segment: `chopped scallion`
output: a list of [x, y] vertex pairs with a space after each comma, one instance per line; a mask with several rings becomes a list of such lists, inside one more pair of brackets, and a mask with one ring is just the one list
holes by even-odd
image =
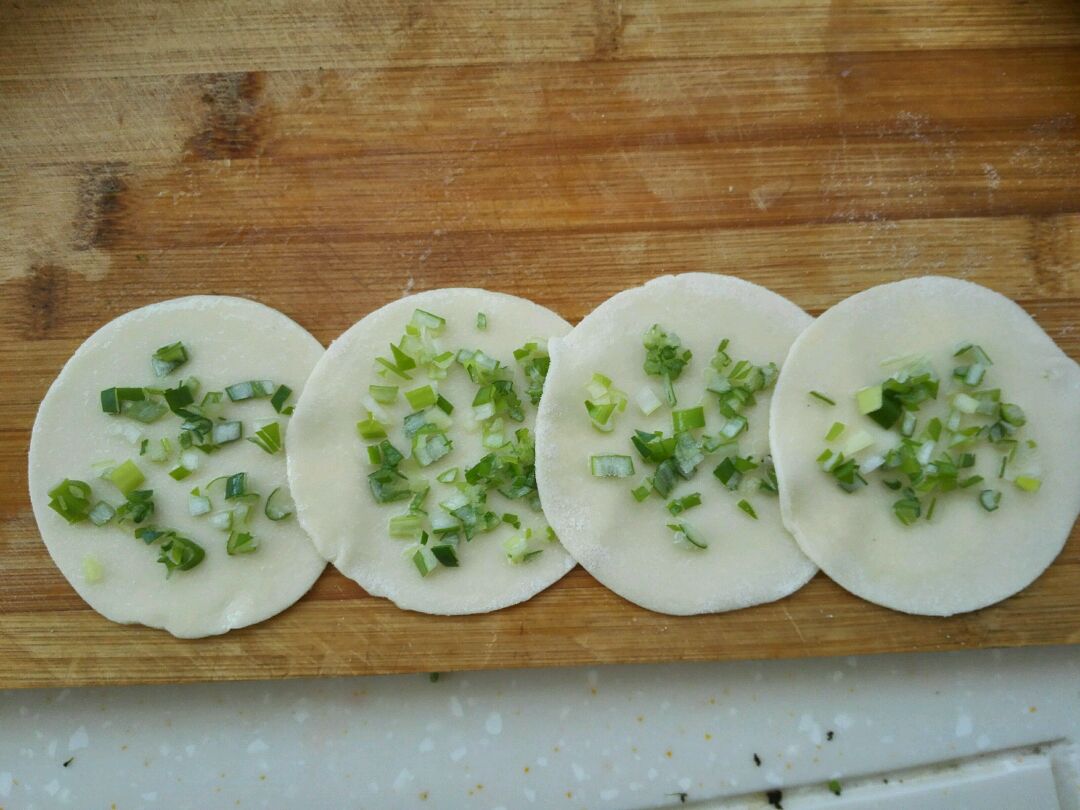
[[590, 455], [590, 464], [591, 474], [596, 477], [607, 478], [624, 478], [634, 475], [633, 459], [629, 456], [608, 454], [609, 455]]
[[161, 347], [155, 351], [151, 359], [152, 366], [155, 376], [164, 377], [187, 362], [189, 358], [183, 342], [178, 342]]

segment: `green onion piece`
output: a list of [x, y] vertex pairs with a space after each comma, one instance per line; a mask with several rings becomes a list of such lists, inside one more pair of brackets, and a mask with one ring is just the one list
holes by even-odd
[[196, 543], [171, 531], [170, 539], [161, 546], [158, 561], [166, 566], [166, 577], [169, 578], [176, 571], [189, 571], [201, 563], [206, 555], [204, 549]]
[[812, 390], [808, 392], [810, 396], [824, 403], [829, 406], [835, 406], [836, 402], [828, 396], [818, 391]]
[[399, 387], [390, 385], [377, 385], [373, 384], [369, 386], [369, 393], [376, 402], [382, 404], [391, 404], [395, 403], [398, 397]]
[[613, 417], [617, 406], [615, 403], [598, 404], [586, 399], [585, 407], [591, 423], [594, 428], [602, 432], [609, 432], [613, 430], [614, 426], [614, 421]]
[[642, 413], [647, 416], [650, 415], [663, 405], [662, 401], [656, 395], [651, 387], [643, 387], [635, 396], [635, 401]]
[[416, 326], [437, 332], [445, 326], [446, 320], [439, 316], [424, 310], [416, 309], [413, 314], [410, 322]]
[[448, 415], [452, 414], [454, 409], [453, 404], [446, 399], [440, 394], [439, 394], [434, 405], [444, 413]]
[[426, 577], [438, 565], [438, 561], [433, 552], [426, 546], [419, 546], [413, 554], [411, 558], [413, 563], [422, 577]]
[[191, 475], [194, 471], [182, 465], [178, 465], [169, 471], [168, 475], [177, 481], [182, 481]]
[[69, 479], [65, 479], [48, 492], [50, 499], [48, 506], [58, 513], [70, 524], [80, 522], [88, 518], [92, 508], [89, 500], [91, 493], [90, 485], [82, 481]]
[[151, 359], [152, 368], [156, 377], [164, 377], [188, 361], [188, 354], [182, 342], [178, 342], [161, 347], [155, 351]]
[[194, 517], [203, 515], [209, 513], [212, 509], [212, 505], [209, 497], [200, 494], [199, 488], [195, 488], [189, 495], [189, 514]]
[[758, 518], [757, 514], [752, 505], [747, 500], [743, 499], [737, 503], [737, 507], [753, 519], [757, 520]]
[[991, 512], [996, 510], [999, 506], [1001, 498], [1001, 492], [997, 490], [985, 489], [980, 492], [979, 497], [980, 504], [986, 511]]
[[436, 392], [431, 385], [425, 385], [405, 392], [406, 399], [414, 410], [421, 410], [436, 404], [437, 398]]
[[486, 314], [482, 312], [478, 312], [476, 319], [476, 328], [479, 330], [486, 330], [487, 326], [487, 318]]
[[423, 529], [423, 517], [421, 514], [409, 512], [401, 515], [392, 516], [388, 523], [388, 532], [390, 537], [409, 539], [418, 539]]
[[211, 440], [214, 444], [218, 445], [230, 443], [239, 440], [242, 436], [242, 423], [239, 421], [228, 421], [214, 424], [211, 433]]
[[82, 565], [82, 573], [84, 581], [88, 584], [96, 584], [102, 581], [104, 577], [104, 568], [99, 560], [95, 557], [91, 555], [87, 555], [83, 558]]
[[[674, 516], [679, 514], [691, 508], [701, 504], [701, 494], [698, 492], [694, 492], [680, 498], [671, 500], [667, 504], [667, 508], [670, 514]], [[646, 498], [649, 490], [645, 490]]]
[[931, 520], [935, 511], [937, 500], [936, 496], [931, 499], [930, 504], [926, 513], [925, 518], [928, 522]]
[[292, 389], [284, 384], [277, 387], [271, 398], [271, 404], [276, 412], [285, 415], [291, 415], [294, 411], [294, 405], [285, 406], [292, 393]]
[[708, 545], [698, 531], [690, 524], [686, 522], [667, 524], [667, 527], [675, 532], [674, 543], [690, 549], [699, 550], [707, 549]]
[[704, 409], [701, 405], [691, 408], [672, 411], [673, 432], [677, 433], [705, 427], [705, 418]]
[[272, 455], [280, 451], [282, 446], [281, 431], [279, 423], [275, 421], [267, 424], [260, 428], [253, 437], [248, 437], [248, 441], [253, 443], [265, 452]]
[[226, 387], [225, 392], [231, 401], [236, 402], [256, 398], [264, 398], [271, 397], [281, 389], [275, 389], [275, 384], [268, 380], [258, 380], [237, 383]]
[[897, 518], [905, 525], [911, 525], [921, 516], [921, 504], [918, 498], [908, 489], [908, 494], [903, 498], [896, 501], [893, 505], [893, 510]]
[[727, 420], [720, 430], [719, 435], [725, 439], [729, 440], [733, 440], [747, 428], [748, 422], [746, 418], [740, 415], [735, 415]]
[[153, 499], [153, 490], [136, 490], [127, 495], [125, 502], [116, 509], [116, 515], [118, 522], [123, 523], [130, 522], [138, 524], [155, 512], [155, 505]]
[[646, 350], [644, 369], [647, 374], [661, 376], [670, 381], [677, 380], [683, 369], [693, 356], [689, 349], [681, 351], [681, 339], [673, 332], [667, 332], [656, 323], [644, 333], [643, 344]]
[[647, 485], [643, 484], [631, 490], [631, 493], [637, 502], [642, 502], [648, 498], [651, 493], [651, 488]]
[[91, 508], [87, 514], [88, 519], [96, 526], [101, 526], [106, 524], [111, 521], [116, 514], [116, 510], [109, 504], [103, 501], [99, 501]]
[[591, 474], [596, 477], [607, 478], [624, 478], [634, 475], [633, 459], [629, 456], [608, 454], [610, 455], [590, 455], [590, 464]]
[[[956, 394], [953, 398], [952, 403], [953, 407], [959, 412], [963, 414], [974, 414], [978, 410], [979, 404], [978, 400], [962, 392]], [[960, 426], [957, 423], [956, 427], [950, 428], [954, 430]]]
[[247, 488], [247, 481], [246, 472], [239, 472], [225, 477], [225, 500], [232, 500], [239, 499], [249, 494]]
[[1026, 414], [1020, 406], [1009, 403], [1002, 403], [999, 410], [1001, 420], [1015, 427], [1020, 427], [1026, 424]]
[[504, 513], [501, 518], [502, 522], [506, 523], [516, 529], [521, 529], [521, 522], [517, 514], [509, 513]]
[[366, 418], [356, 423], [356, 428], [358, 433], [361, 438], [367, 440], [381, 439], [387, 437], [386, 427], [373, 415], [369, 412]]
[[104, 477], [112, 483], [122, 494], [126, 495], [134, 490], [145, 481], [145, 477], [133, 460], [129, 459], [107, 473]]
[[858, 409], [861, 414], [868, 414], [880, 410], [883, 404], [883, 389], [881, 385], [877, 385], [860, 389], [856, 394], [856, 400]]
[[1017, 487], [1027, 492], [1037, 492], [1041, 486], [1041, 479], [1037, 477], [1029, 475], [1020, 475], [1015, 478], [1014, 483]]
[[124, 388], [116, 387], [100, 391], [100, 398], [103, 413], [120, 414], [123, 408], [123, 403], [145, 400], [146, 396], [144, 389], [128, 387]]
[[460, 471], [456, 466], [443, 471], [436, 476], [436, 480], [442, 483], [452, 483], [456, 482]]
[[834, 422], [825, 436], [825, 441], [834, 441], [842, 434], [846, 427], [844, 423], [840, 422]]
[[240, 532], [232, 531], [229, 535], [226, 544], [226, 548], [228, 556], [233, 556], [252, 553], [258, 549], [258, 543], [251, 533], [245, 532]]
[[[413, 493], [409, 487], [408, 479], [390, 467], [385, 466], [368, 475], [369, 487], [376, 502], [381, 503], [388, 503], [412, 497]], [[384, 453], [384, 466], [385, 462], [385, 451]]]
[[175, 388], [168, 389], [164, 391], [164, 397], [169, 408], [173, 413], [187, 418], [189, 412], [185, 409], [194, 403], [194, 391], [186, 382], [178, 384]]
[[454, 546], [450, 544], [437, 544], [431, 546], [432, 555], [437, 559], [440, 564], [446, 567], [459, 567], [459, 561]]
[[453, 447], [453, 442], [443, 433], [419, 433], [414, 436], [412, 445], [413, 457], [421, 467], [426, 467], [449, 454]]
[[288, 498], [288, 493], [283, 494], [278, 500], [279, 502], [275, 504], [275, 497], [284, 489], [281, 487], [277, 487], [270, 493], [265, 502], [264, 507], [264, 515], [271, 521], [281, 521], [293, 515], [295, 507], [293, 503]]
[[958, 486], [962, 488], [967, 488], [976, 484], [980, 483], [984, 480], [982, 476], [976, 475], [958, 482]]
[[835, 795], [837, 796], [841, 795], [842, 791], [842, 787], [840, 782], [836, 779], [830, 779], [827, 784], [828, 789]]

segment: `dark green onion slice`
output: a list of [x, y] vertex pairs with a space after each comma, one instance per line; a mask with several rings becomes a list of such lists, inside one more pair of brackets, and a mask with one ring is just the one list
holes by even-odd
[[275, 522], [284, 520], [293, 515], [295, 507], [288, 498], [288, 492], [282, 495], [279, 501], [285, 501], [285, 503], [275, 502], [275, 498], [284, 489], [281, 487], [276, 487], [267, 498], [264, 505], [264, 514], [270, 520]]
[[678, 545], [697, 550], [702, 550], [707, 549], [708, 545], [701, 534], [690, 524], [684, 521], [677, 523], [667, 524], [667, 527], [675, 533], [674, 542]]
[[155, 376], [164, 377], [188, 361], [188, 354], [182, 342], [178, 341], [172, 344], [158, 348], [150, 359]]
[[65, 479], [48, 492], [50, 500], [48, 505], [70, 524], [78, 523], [88, 518], [92, 509], [90, 502], [91, 486], [84, 481]]
[[269, 380], [253, 380], [230, 385], [225, 388], [225, 392], [229, 399], [234, 402], [243, 401], [255, 398], [263, 398], [272, 397], [276, 392], [275, 384]]
[[291, 415], [294, 411], [294, 406], [286, 404], [292, 393], [292, 389], [288, 385], [280, 384], [274, 392], [271, 398], [271, 404], [276, 412], [285, 415]]
[[425, 546], [421, 546], [416, 549], [411, 558], [414, 565], [422, 577], [425, 577], [433, 571], [438, 564], [438, 561], [431, 549]]
[[449, 415], [453, 413], [454, 407], [452, 403], [439, 394], [434, 405], [446, 414]]
[[166, 577], [170, 578], [175, 571], [188, 571], [199, 565], [205, 557], [205, 550], [195, 542], [172, 531], [164, 533], [169, 538], [159, 547], [160, 555], [157, 561], [166, 566]]
[[124, 402], [134, 402], [146, 399], [146, 393], [143, 388], [125, 387], [114, 387], [100, 391], [100, 398], [102, 412], [113, 414], [121, 414]]
[[997, 490], [985, 489], [980, 492], [979, 496], [979, 503], [986, 511], [991, 512], [999, 508], [1001, 497], [1001, 492]]
[[459, 567], [459, 561], [453, 544], [436, 544], [431, 546], [431, 552], [441, 565], [448, 567]]
[[629, 456], [610, 454], [606, 455], [590, 455], [590, 468], [592, 476], [604, 478], [624, 478], [634, 475], [633, 459]]
[[[701, 496], [700, 492], [694, 492], [680, 498], [674, 499], [667, 503], [667, 508], [670, 514], [675, 516], [691, 508], [701, 504]], [[645, 494], [648, 495], [647, 489]]]
[[809, 391], [810, 396], [824, 403], [829, 406], [835, 406], [836, 402], [831, 398], [823, 393], [813, 390]]
[[752, 505], [747, 500], [743, 499], [737, 502], [738, 508], [753, 519], [757, 520], [758, 518], [757, 514]]
[[651, 493], [651, 487], [647, 484], [643, 484], [631, 490], [631, 493], [637, 502], [642, 502], [648, 498]]
[[907, 490], [907, 494], [902, 498], [893, 503], [893, 512], [903, 525], [912, 525], [921, 515], [921, 503], [911, 490]]
[[125, 502], [116, 509], [116, 517], [118, 522], [139, 524], [155, 512], [155, 504], [153, 500], [153, 490], [135, 490], [128, 494]]
[[[239, 472], [225, 477], [225, 500], [232, 500], [239, 499], [250, 494], [247, 489], [247, 476], [246, 472]], [[209, 483], [214, 483], [214, 480]], [[214, 479], [215, 481], [221, 479]]]

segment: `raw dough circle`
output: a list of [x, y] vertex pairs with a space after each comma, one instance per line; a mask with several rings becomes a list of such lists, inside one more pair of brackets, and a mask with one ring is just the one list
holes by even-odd
[[[537, 422], [537, 477], [546, 514], [568, 551], [600, 582], [628, 600], [658, 612], [683, 615], [730, 610], [779, 599], [802, 587], [817, 571], [783, 527], [775, 497], [760, 493], [749, 497], [760, 519], [753, 520], [736, 506], [742, 495], [724, 490], [711, 471], [727, 453], [708, 455], [691, 481], [679, 483], [672, 497], [700, 490], [703, 503], [683, 515], [705, 535], [710, 547], [699, 552], [676, 547], [666, 525], [674, 520], [656, 494], [640, 504], [629, 493], [650, 470], [629, 443], [633, 429], [672, 431], [671, 410], [665, 405], [646, 418], [633, 400], [645, 385], [662, 397], [657, 377], [644, 373], [642, 335], [655, 322], [677, 334], [694, 355], [676, 383], [680, 408], [704, 403], [708, 430], [714, 432], [723, 421], [712, 394], [705, 391], [704, 371], [722, 338], [730, 338], [731, 357], [781, 365], [792, 341], [812, 319], [802, 309], [771, 291], [740, 279], [719, 275], [690, 273], [661, 277], [612, 297], [583, 319], [568, 337], [551, 344], [552, 363]], [[606, 375], [632, 400], [610, 434], [592, 428], [583, 405], [586, 385], [596, 371]], [[768, 454], [767, 420], [769, 392], [757, 396], [758, 404], [746, 412], [750, 429], [739, 439], [738, 455]], [[637, 472], [632, 479], [597, 480], [590, 474], [589, 455], [607, 453], [632, 455]]]
[[[1080, 370], [1018, 304], [993, 291], [966, 281], [930, 276], [878, 286], [845, 299], [820, 316], [794, 343], [774, 394], [771, 413], [773, 455], [779, 477], [783, 518], [805, 552], [839, 585], [869, 601], [911, 614], [948, 615], [978, 609], [1017, 593], [1039, 576], [1060, 552], [1080, 508], [1080, 470], [1075, 459], [1080, 440]], [[814, 461], [826, 446], [824, 435], [835, 420], [868, 430], [885, 450], [899, 440], [895, 431], [884, 431], [857, 410], [853, 393], [890, 375], [880, 362], [894, 356], [927, 356], [942, 379], [941, 401], [949, 388], [955, 347], [966, 340], [982, 346], [993, 360], [983, 387], [1001, 388], [1003, 399], [1021, 405], [1028, 417], [1021, 436], [1037, 440], [1043, 483], [1040, 492], [1031, 495], [996, 477], [1000, 455], [983, 442], [974, 448], [978, 462], [973, 472], [983, 475], [988, 485], [1003, 492], [1000, 509], [990, 514], [977, 503], [977, 490], [948, 493], [940, 498], [932, 520], [902, 526], [890, 506], [899, 496], [879, 484], [880, 472], [870, 474], [870, 486], [847, 495]], [[828, 408], [807, 395], [810, 390], [822, 391], [838, 403]], [[920, 411], [920, 424], [932, 415], [945, 416], [945, 406]]]
[[[460, 566], [454, 570], [440, 567], [424, 578], [402, 553], [411, 543], [389, 536], [388, 518], [406, 511], [409, 502], [376, 504], [367, 487], [367, 476], [372, 470], [354, 425], [364, 416], [369, 384], [400, 385], [401, 391], [427, 383], [426, 374], [415, 373], [412, 382], [376, 376], [375, 357], [389, 354], [389, 342], [397, 342], [418, 307], [447, 319], [438, 341], [444, 349], [479, 348], [512, 369], [515, 388], [527, 415], [522, 426], [532, 428], [536, 411], [525, 394], [525, 378], [512, 352], [532, 338], [548, 338], [565, 334], [571, 326], [553, 312], [524, 299], [480, 289], [452, 288], [425, 292], [399, 299], [369, 314], [334, 341], [316, 367], [294, 413], [289, 451], [289, 480], [302, 523], [325, 558], [372, 595], [387, 597], [400, 607], [431, 614], [455, 615], [493, 611], [528, 599], [566, 574], [574, 564], [558, 543], [547, 543], [543, 518], [519, 500], [510, 501], [493, 491], [488, 494], [488, 505], [498, 513], [513, 512], [538, 532], [543, 553], [526, 564], [509, 565], [501, 541], [516, 531], [506, 524], [459, 545]], [[482, 448], [480, 431], [468, 431], [464, 425], [477, 387], [455, 361], [447, 378], [438, 382], [438, 391], [455, 405], [452, 452], [420, 473], [432, 485], [428, 509], [454, 490], [434, 479], [445, 469], [470, 466], [489, 451]], [[388, 439], [405, 454], [410, 441], [403, 438], [402, 419], [411, 409], [400, 394], [396, 406], [385, 406], [393, 419]], [[485, 312], [489, 323], [484, 331], [476, 329], [477, 312]]]
[[[178, 418], [168, 413], [149, 426], [101, 412], [99, 391], [115, 386], [172, 386], [191, 375], [201, 380], [203, 392], [252, 379], [270, 379], [299, 391], [324, 350], [307, 331], [278, 311], [247, 299], [223, 296], [192, 296], [146, 306], [118, 317], [90, 336], [67, 362], [40, 405], [32, 433], [29, 456], [29, 484], [34, 515], [49, 553], [68, 581], [93, 609], [118, 623], [139, 623], [188, 638], [218, 634], [259, 622], [289, 607], [308, 590], [325, 566], [295, 518], [273, 523], [263, 516], [261, 500], [249, 528], [261, 545], [253, 554], [228, 556], [225, 533], [207, 524], [207, 516], [191, 517], [188, 508], [189, 491], [220, 475], [247, 471], [250, 488], [265, 495], [286, 483], [285, 453], [270, 455], [243, 439], [210, 455], [199, 454], [200, 468], [180, 483], [167, 475], [177, 462], [175, 449], [170, 463], [154, 463], [139, 457], [139, 448], [113, 431], [122, 424], [138, 427], [151, 440], [169, 436], [176, 446]], [[48, 491], [65, 478], [87, 481], [95, 497], [117, 505], [124, 501], [113, 486], [95, 477], [90, 465], [105, 459], [123, 460], [134, 460], [147, 478], [140, 488], [155, 491], [155, 512], [144, 524], [174, 529], [203, 546], [207, 555], [199, 567], [166, 578], [156, 550], [133, 537], [133, 526], [112, 523], [99, 528], [86, 521], [71, 525], [48, 507]], [[182, 340], [191, 358], [183, 367], [164, 379], [154, 377], [149, 360], [155, 349]], [[253, 435], [252, 422], [277, 416], [266, 399], [228, 404], [226, 415], [244, 421], [245, 435]], [[105, 574], [99, 583], [84, 580], [83, 561], [89, 553], [101, 563]], [[211, 499], [216, 509], [222, 493]]]

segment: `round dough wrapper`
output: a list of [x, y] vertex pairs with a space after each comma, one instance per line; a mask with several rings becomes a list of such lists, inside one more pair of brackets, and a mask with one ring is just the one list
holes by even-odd
[[[729, 338], [731, 358], [781, 365], [792, 341], [812, 319], [795, 304], [762, 287], [728, 276], [691, 273], [662, 277], [614, 296], [588, 315], [566, 339], [551, 342], [552, 361], [537, 423], [537, 477], [546, 515], [570, 554], [605, 586], [629, 600], [657, 612], [683, 615], [730, 610], [778, 599], [799, 589], [817, 570], [800, 551], [782, 524], [775, 496], [762, 493], [746, 495], [726, 491], [711, 471], [728, 454], [763, 456], [768, 453], [768, 391], [757, 396], [757, 404], [745, 412], [750, 424], [734, 451], [720, 450], [706, 457], [691, 480], [679, 482], [671, 497], [701, 491], [703, 503], [680, 515], [703, 534], [710, 546], [702, 552], [675, 546], [669, 524], [675, 520], [655, 493], [639, 504], [630, 493], [654, 468], [641, 460], [629, 441], [634, 429], [672, 433], [671, 410], [665, 405], [646, 418], [635, 402], [635, 395], [647, 386], [663, 400], [660, 377], [645, 374], [642, 335], [654, 322], [675, 333], [694, 354], [675, 384], [679, 408], [705, 405], [706, 433], [715, 433], [724, 422], [713, 394], [705, 391], [705, 372], [722, 338]], [[631, 400], [610, 434], [593, 429], [584, 410], [585, 387], [596, 371], [607, 375]], [[595, 454], [631, 455], [636, 470], [633, 478], [599, 479], [591, 475], [589, 458]], [[736, 506], [745, 496], [759, 517], [752, 519]]]
[[[795, 342], [772, 400], [772, 442], [784, 519], [805, 552], [839, 585], [871, 602], [912, 614], [947, 615], [974, 610], [1007, 598], [1030, 584], [1059, 555], [1080, 507], [1080, 470], [1075, 461], [1080, 441], [1080, 371], [1021, 307], [1002, 295], [969, 282], [940, 277], [923, 277], [875, 287], [840, 302], [817, 319]], [[835, 420], [850, 426], [834, 447], [838, 450], [856, 425], [873, 435], [882, 450], [894, 446], [900, 437], [857, 412], [855, 391], [882, 381], [893, 371], [880, 363], [895, 356], [927, 356], [942, 381], [939, 404], [952, 389], [951, 372], [961, 361], [951, 355], [966, 340], [981, 346], [994, 361], [981, 387], [1001, 389], [1003, 400], [1020, 404], [1028, 418], [1019, 436], [1038, 441], [1037, 456], [1018, 463], [1037, 463], [1044, 475], [1041, 489], [1032, 495], [997, 477], [1000, 454], [983, 441], [974, 447], [978, 464], [967, 473], [983, 475], [986, 483], [940, 496], [931, 522], [923, 519], [904, 527], [891, 509], [899, 495], [880, 484], [881, 470], [868, 475], [869, 486], [848, 495], [817, 466], [816, 459], [827, 445], [824, 435]], [[1001, 508], [990, 514], [978, 504], [978, 491], [986, 487], [1002, 491]], [[917, 435], [929, 418], [947, 416], [946, 404], [921, 408]], [[807, 394], [811, 390], [823, 391], [838, 403], [828, 408]]]
[[[372, 595], [388, 598], [401, 608], [432, 614], [455, 615], [492, 611], [526, 600], [555, 582], [573, 567], [573, 561], [557, 542], [548, 542], [543, 514], [533, 512], [522, 500], [509, 500], [491, 490], [487, 506], [498, 514], [512, 512], [537, 534], [529, 545], [544, 552], [524, 564], [509, 564], [502, 542], [518, 531], [506, 524], [458, 545], [459, 568], [438, 567], [424, 578], [404, 553], [413, 543], [389, 536], [388, 519], [408, 511], [408, 500], [379, 505], [368, 490], [367, 477], [373, 470], [355, 424], [365, 416], [370, 384], [400, 386], [397, 404], [382, 406], [388, 418], [389, 441], [408, 457], [410, 441], [403, 436], [402, 419], [413, 410], [404, 399], [404, 391], [430, 383], [424, 372], [412, 372], [412, 381], [376, 375], [375, 357], [390, 357], [389, 343], [397, 343], [416, 308], [447, 319], [438, 341], [444, 350], [480, 349], [509, 367], [526, 416], [524, 423], [506, 422], [510, 428], [533, 428], [535, 409], [528, 398], [525, 377], [512, 352], [531, 339], [564, 335], [571, 326], [556, 314], [523, 298], [468, 287], [427, 291], [394, 301], [367, 315], [332, 343], [313, 373], [294, 414], [289, 452], [289, 478], [299, 517], [323, 556]], [[489, 452], [482, 447], [480, 430], [468, 430], [470, 407], [478, 387], [456, 361], [445, 379], [437, 381], [438, 392], [455, 406], [450, 436], [454, 443], [451, 453], [425, 468], [407, 465], [432, 485], [425, 507], [430, 511], [457, 490], [435, 480], [445, 469], [469, 467]], [[477, 313], [487, 314], [486, 330], [476, 328]]]
[[[92, 608], [113, 621], [162, 628], [181, 638], [202, 637], [257, 623], [288, 608], [308, 590], [326, 565], [294, 517], [273, 523], [263, 515], [263, 499], [258, 503], [248, 528], [261, 545], [254, 553], [230, 556], [226, 552], [227, 534], [208, 523], [209, 515], [193, 517], [189, 515], [189, 491], [221, 475], [247, 471], [249, 488], [265, 496], [286, 482], [285, 453], [270, 455], [244, 439], [209, 455], [199, 453], [199, 468], [182, 482], [167, 475], [177, 462], [179, 419], [169, 412], [150, 425], [101, 412], [100, 391], [115, 386], [172, 387], [191, 375], [200, 380], [203, 393], [241, 381], [269, 379], [299, 391], [324, 349], [305, 329], [274, 309], [246, 299], [222, 296], [193, 296], [150, 305], [122, 315], [99, 329], [79, 347], [46, 393], [34, 425], [29, 454], [29, 483], [34, 514], [48, 551], [68, 581]], [[173, 529], [204, 547], [205, 559], [191, 571], [177, 571], [167, 579], [156, 548], [132, 536], [135, 526], [113, 522], [99, 528], [86, 521], [71, 525], [48, 507], [48, 491], [65, 478], [87, 481], [95, 498], [118, 505], [125, 500], [109, 482], [96, 478], [91, 465], [108, 458], [119, 462], [132, 458], [147, 478], [139, 488], [154, 490], [155, 513], [142, 524]], [[254, 422], [278, 418], [288, 435], [288, 419], [276, 415], [267, 398], [231, 403], [226, 399], [225, 416], [243, 421], [245, 437], [254, 435]], [[121, 426], [136, 427], [152, 442], [167, 436], [175, 446], [170, 460], [159, 464], [139, 456], [139, 447], [116, 432]], [[189, 361], [164, 378], [155, 377], [149, 360], [156, 349], [179, 340], [188, 348]], [[88, 555], [99, 562], [104, 572], [99, 582], [87, 582], [83, 562]], [[223, 506], [221, 481], [210, 494], [215, 511]]]

